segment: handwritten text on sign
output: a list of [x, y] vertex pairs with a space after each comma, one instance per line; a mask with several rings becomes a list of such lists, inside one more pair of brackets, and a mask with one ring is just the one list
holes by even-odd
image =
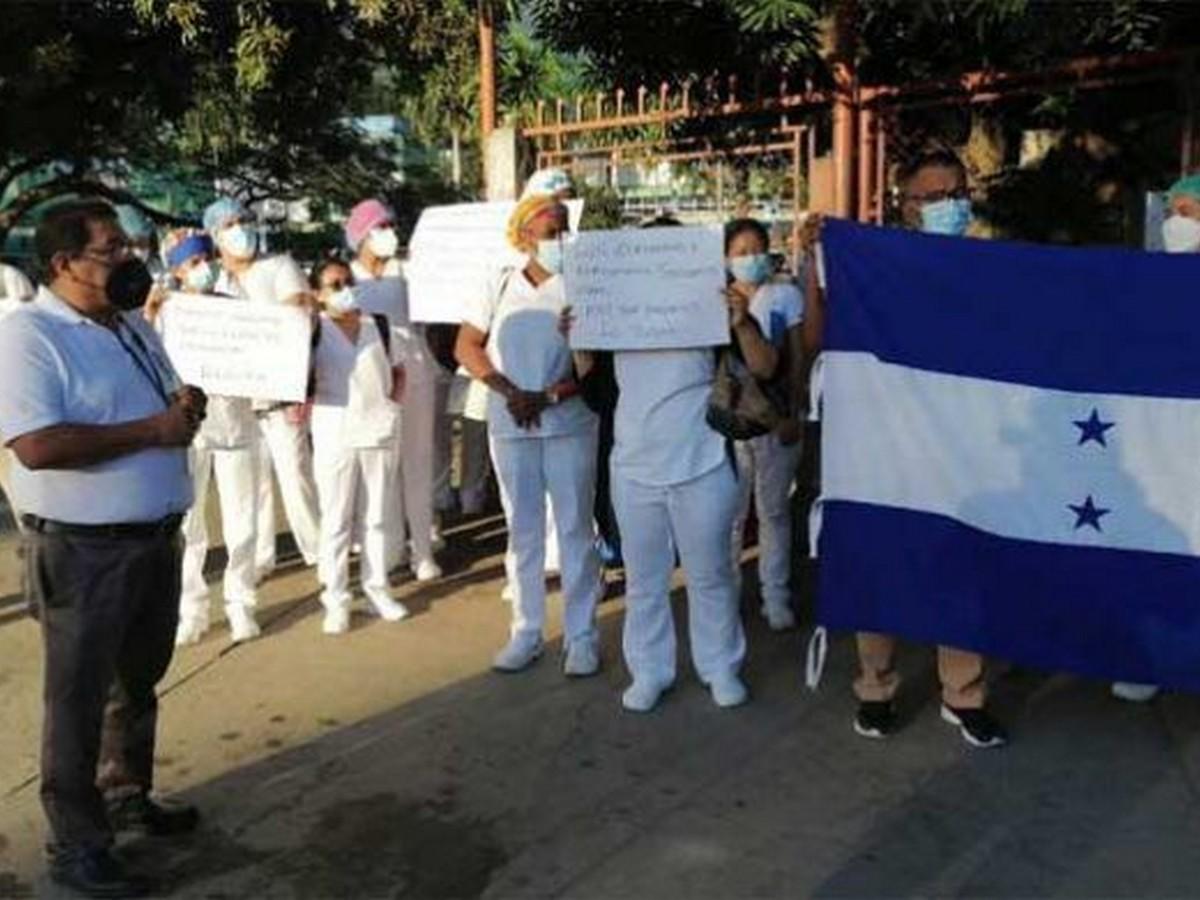
[[[515, 200], [428, 207], [423, 211], [411, 239], [405, 273], [409, 286], [411, 321], [461, 323], [466, 306], [504, 266], [523, 266], [525, 256], [508, 245], [506, 235], [508, 219], [516, 206]], [[566, 202], [570, 228], [575, 231], [582, 215], [583, 200], [570, 200]]]
[[710, 346], [728, 343], [728, 312], [723, 296], [725, 281], [722, 233], [720, 227], [669, 227], [648, 229], [582, 232], [566, 244], [564, 274], [567, 300], [574, 308], [575, 322], [571, 332], [571, 345], [579, 349], [659, 349]]
[[184, 382], [200, 387], [210, 394], [272, 401], [303, 402], [306, 396], [311, 338], [311, 321], [307, 311], [291, 304], [270, 304], [206, 296], [172, 294], [163, 306], [161, 314], [163, 340], [169, 357]]

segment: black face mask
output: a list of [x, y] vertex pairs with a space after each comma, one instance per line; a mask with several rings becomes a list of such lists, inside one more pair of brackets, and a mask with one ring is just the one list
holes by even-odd
[[144, 305], [153, 285], [153, 279], [144, 263], [135, 257], [129, 257], [118, 264], [111, 270], [106, 285], [106, 296], [111, 304], [122, 311], [136, 309]]

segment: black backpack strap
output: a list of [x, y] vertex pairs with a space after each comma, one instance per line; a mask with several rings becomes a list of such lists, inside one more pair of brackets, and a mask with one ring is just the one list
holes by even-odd
[[389, 321], [385, 315], [378, 313], [372, 313], [372, 317], [378, 330], [386, 352], [390, 361], [391, 355], [391, 333]]

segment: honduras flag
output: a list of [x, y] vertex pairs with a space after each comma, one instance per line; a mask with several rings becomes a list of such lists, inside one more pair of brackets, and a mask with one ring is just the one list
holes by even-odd
[[830, 628], [875, 631], [963, 648], [1049, 670], [1200, 690], [1200, 255], [1173, 256], [1112, 249], [1070, 249], [937, 237], [829, 220], [824, 233], [828, 320], [822, 364], [822, 476], [819, 621]]

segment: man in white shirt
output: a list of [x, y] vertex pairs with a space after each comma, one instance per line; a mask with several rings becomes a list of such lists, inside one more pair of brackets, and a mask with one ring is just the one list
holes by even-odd
[[157, 835], [193, 830], [199, 817], [194, 809], [163, 807], [151, 800], [157, 708], [155, 687], [171, 660], [178, 612], [181, 549], [178, 527], [192, 500], [186, 450], [204, 416], [204, 393], [178, 384], [155, 334], [136, 313], [124, 314], [115, 303], [134, 263], [112, 207], [98, 201], [65, 202], [44, 215], [34, 240], [49, 283], [34, 300], [0, 322], [0, 431], [17, 458], [12, 487], [24, 519], [30, 604], [41, 625], [46, 655], [41, 797], [52, 831], [51, 878], [92, 896], [140, 896], [150, 889], [109, 853], [115, 831], [137, 828]]
[[351, 211], [345, 226], [346, 245], [357, 255], [351, 264], [358, 304], [363, 311], [386, 316], [392, 328], [394, 341], [403, 360], [406, 376], [403, 412], [398, 418], [398, 437], [396, 483], [389, 488], [389, 536], [394, 554], [402, 560], [406, 529], [412, 542], [412, 569], [418, 581], [432, 581], [443, 574], [435, 559], [432, 543], [434, 530], [434, 438], [437, 366], [427, 345], [423, 327], [409, 321], [407, 290], [397, 255], [399, 248], [394, 212], [379, 200], [369, 199], [358, 203]]
[[[276, 563], [276, 518], [271, 474], [274, 469], [291, 532], [306, 565], [316, 565], [319, 539], [318, 498], [313, 474], [308, 426], [301, 407], [270, 403], [257, 412], [262, 440], [259, 447], [256, 566], [260, 580], [270, 574]], [[216, 292], [257, 302], [308, 304], [311, 298], [305, 276], [290, 255], [260, 256], [256, 231], [251, 227], [252, 217], [244, 205], [232, 198], [223, 198], [208, 206], [203, 215], [204, 226], [218, 250], [222, 271], [216, 286]]]

